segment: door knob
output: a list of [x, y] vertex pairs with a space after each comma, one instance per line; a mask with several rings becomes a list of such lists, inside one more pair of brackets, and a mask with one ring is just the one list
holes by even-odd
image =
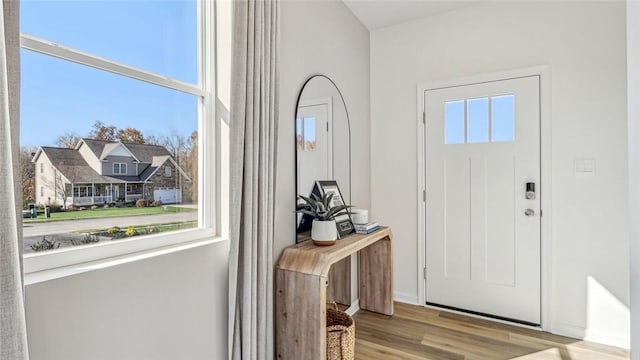
[[535, 215], [535, 211], [534, 210], [529, 208], [530, 209], [526, 209], [524, 213], [526, 216], [531, 217]]

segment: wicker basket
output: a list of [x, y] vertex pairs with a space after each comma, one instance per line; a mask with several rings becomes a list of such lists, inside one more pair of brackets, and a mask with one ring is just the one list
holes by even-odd
[[329, 303], [327, 306], [327, 316], [326, 320], [327, 330], [327, 360], [354, 360], [355, 356], [354, 347], [355, 349], [355, 324], [352, 317], [344, 312], [338, 310], [336, 303]]

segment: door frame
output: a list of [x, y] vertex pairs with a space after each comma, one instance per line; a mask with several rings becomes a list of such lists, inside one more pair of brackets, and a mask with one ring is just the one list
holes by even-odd
[[417, 111], [416, 115], [417, 137], [417, 187], [416, 192], [417, 206], [418, 262], [417, 275], [418, 301], [422, 306], [426, 306], [426, 232], [425, 225], [426, 202], [424, 196], [428, 197], [426, 190], [426, 133], [424, 93], [429, 90], [491, 82], [524, 77], [539, 76], [540, 80], [540, 160], [541, 184], [540, 188], [541, 224], [540, 240], [541, 252], [540, 266], [541, 296], [540, 302], [541, 312], [541, 330], [549, 330], [552, 318], [550, 302], [552, 265], [551, 260], [551, 228], [552, 215], [551, 198], [551, 159], [551, 66], [538, 66], [493, 73], [481, 74], [436, 81], [419, 83], [417, 87]]

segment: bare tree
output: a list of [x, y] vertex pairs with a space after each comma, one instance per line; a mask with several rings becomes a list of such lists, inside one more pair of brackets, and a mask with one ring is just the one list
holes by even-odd
[[81, 137], [80, 136], [76, 134], [71, 132], [68, 132], [61, 135], [59, 135], [56, 139], [56, 144], [58, 147], [65, 148], [73, 149], [78, 143], [81, 139]]
[[31, 162], [32, 159], [36, 150], [37, 149], [31, 148], [21, 147], [20, 156], [21, 184], [22, 195], [23, 203], [23, 208], [26, 208], [27, 204], [35, 201], [35, 164]]
[[54, 202], [59, 198], [61, 199], [63, 204], [63, 208], [67, 208], [67, 199], [71, 194], [71, 184], [68, 183], [63, 176], [59, 171], [55, 170], [55, 176], [51, 179], [43, 180], [46, 187], [54, 190], [55, 197]]
[[190, 150], [188, 156], [188, 165], [185, 170], [191, 178], [192, 182], [192, 201], [197, 203], [198, 199], [198, 131], [193, 131], [190, 138]]

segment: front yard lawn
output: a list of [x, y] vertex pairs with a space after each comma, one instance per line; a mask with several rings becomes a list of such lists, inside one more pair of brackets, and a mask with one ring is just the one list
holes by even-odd
[[86, 219], [116, 217], [124, 217], [146, 215], [153, 215], [171, 213], [176, 213], [197, 211], [196, 209], [171, 206], [166, 206], [166, 210], [164, 206], [158, 206], [156, 207], [139, 207], [107, 208], [103, 208], [80, 210], [57, 212], [52, 212], [50, 218], [45, 218], [43, 214], [39, 214], [37, 218], [29, 218], [23, 219], [23, 223], [34, 223]]

